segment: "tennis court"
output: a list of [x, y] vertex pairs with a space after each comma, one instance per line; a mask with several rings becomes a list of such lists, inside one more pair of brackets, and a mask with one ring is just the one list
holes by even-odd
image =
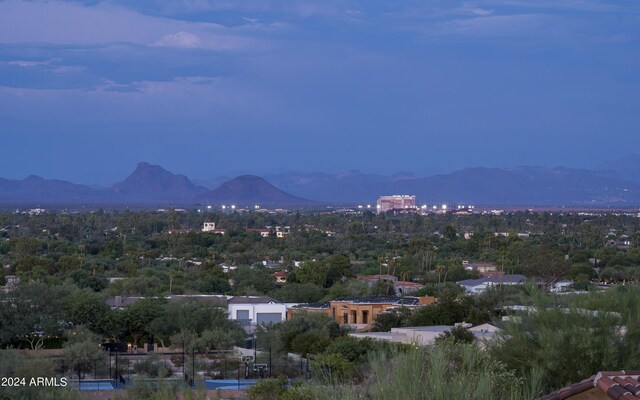
[[207, 390], [218, 390], [216, 389], [227, 390], [239, 389], [241, 390], [246, 389], [256, 384], [257, 380], [205, 380], [204, 382]]
[[70, 385], [78, 390], [85, 391], [111, 390], [116, 390], [113, 381], [107, 380], [102, 381], [92, 380], [83, 380], [79, 381], [70, 381]]

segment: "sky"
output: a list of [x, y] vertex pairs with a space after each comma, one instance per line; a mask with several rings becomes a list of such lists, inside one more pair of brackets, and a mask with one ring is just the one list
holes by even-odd
[[0, 0], [0, 177], [20, 179], [31, 174], [105, 186], [124, 179], [141, 160], [160, 165], [173, 172], [200, 179], [242, 172], [262, 174], [290, 171], [359, 171], [383, 174], [410, 171], [423, 176], [476, 166], [497, 167], [528, 165], [586, 168], [636, 152], [640, 145], [640, 8], [638, 0], [467, 0], [342, 1], [334, 0], [176, 0], [38, 1]]

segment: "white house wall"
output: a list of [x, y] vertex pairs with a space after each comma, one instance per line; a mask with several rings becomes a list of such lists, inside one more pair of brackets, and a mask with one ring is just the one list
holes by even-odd
[[281, 321], [284, 321], [286, 318], [286, 305], [278, 303], [264, 304], [238, 304], [228, 304], [228, 315], [229, 319], [233, 320], [237, 320], [237, 311], [249, 311], [249, 319], [253, 325], [257, 323], [257, 314], [262, 313], [277, 313], [281, 315]]

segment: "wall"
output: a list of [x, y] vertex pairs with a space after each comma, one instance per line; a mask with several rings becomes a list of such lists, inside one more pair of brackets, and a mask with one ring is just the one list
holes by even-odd
[[236, 320], [237, 310], [245, 310], [249, 312], [249, 318], [254, 325], [257, 321], [256, 314], [261, 313], [280, 313], [282, 317], [282, 321], [286, 320], [287, 314], [286, 304], [275, 303], [257, 304], [239, 303], [237, 304], [229, 304], [228, 307], [229, 319]]

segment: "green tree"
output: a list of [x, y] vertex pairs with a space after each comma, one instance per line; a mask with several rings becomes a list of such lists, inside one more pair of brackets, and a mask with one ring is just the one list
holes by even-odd
[[311, 303], [320, 301], [325, 295], [325, 291], [323, 288], [312, 283], [307, 283], [303, 284], [299, 283], [287, 283], [280, 288], [269, 293], [270, 297], [271, 297], [282, 302], [299, 303]]
[[32, 350], [41, 346], [47, 337], [57, 336], [62, 333], [65, 323], [61, 301], [68, 293], [68, 288], [35, 283], [22, 283], [15, 290], [0, 297], [0, 316], [2, 316], [2, 324], [0, 324], [0, 341], [7, 343], [17, 340], [25, 341]]
[[444, 333], [436, 338], [436, 344], [443, 342], [450, 341], [454, 343], [473, 343], [475, 339], [474, 334], [467, 329], [461, 326], [455, 326], [450, 330]]
[[404, 326], [407, 326], [409, 320], [412, 313], [412, 310], [402, 307], [400, 308], [392, 309], [378, 314], [371, 327], [371, 331], [376, 332], [389, 332], [392, 328]]
[[286, 377], [277, 377], [279, 378], [263, 379], [259, 380], [256, 384], [247, 390], [247, 397], [251, 400], [278, 400], [286, 393], [288, 381]]
[[129, 306], [124, 311], [123, 320], [125, 324], [127, 333], [132, 337], [134, 343], [137, 345], [141, 338], [148, 333], [148, 324], [155, 319], [164, 316], [164, 306], [167, 300], [155, 298], [146, 298], [140, 300]]
[[79, 326], [74, 329], [66, 333], [67, 341], [64, 346], [63, 351], [66, 365], [68, 365], [70, 371], [78, 374], [79, 378], [87, 372], [93, 371], [96, 364], [103, 363], [106, 357], [101, 347], [101, 340], [100, 336], [96, 335], [83, 326]]
[[103, 323], [111, 312], [110, 308], [105, 302], [104, 296], [89, 290], [79, 290], [72, 293], [64, 299], [64, 303], [68, 320], [75, 325], [81, 325], [85, 326], [90, 330], [97, 333], [105, 333]]
[[492, 355], [511, 369], [521, 371], [524, 375], [542, 371], [541, 380], [545, 393], [579, 381], [590, 375], [595, 371], [620, 369], [624, 364], [625, 354], [638, 354], [626, 347], [619, 328], [621, 320], [616, 314], [600, 311], [596, 313], [572, 307], [560, 308], [555, 305], [552, 299], [533, 292], [535, 311], [520, 314], [505, 326], [499, 341], [490, 342], [490, 350]]

